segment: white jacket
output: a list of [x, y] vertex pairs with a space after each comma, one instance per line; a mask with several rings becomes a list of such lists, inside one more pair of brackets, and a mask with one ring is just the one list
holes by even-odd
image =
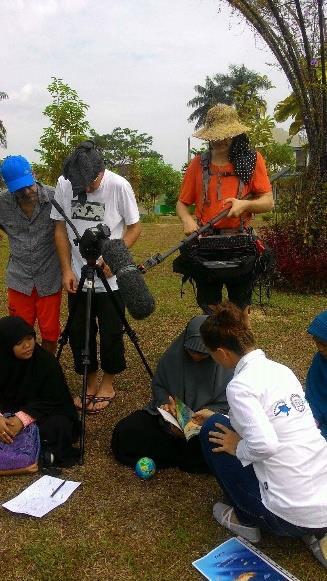
[[242, 357], [236, 367], [233, 378], [228, 385], [226, 392], [230, 410], [230, 420], [234, 429], [242, 438], [237, 447], [236, 455], [244, 467], [252, 463], [259, 482], [262, 501], [268, 510], [289, 522], [299, 526], [314, 528], [327, 527], [327, 443], [317, 427], [301, 385], [292, 371], [285, 366], [269, 360], [261, 350], [255, 350]]

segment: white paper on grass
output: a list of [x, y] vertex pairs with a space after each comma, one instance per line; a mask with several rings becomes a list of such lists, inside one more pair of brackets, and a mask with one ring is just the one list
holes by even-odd
[[[2, 505], [5, 508], [13, 512], [25, 514], [36, 517], [41, 517], [66, 501], [74, 491], [81, 483], [79, 482], [69, 481], [45, 475], [36, 481], [17, 496]], [[52, 498], [51, 495], [63, 481], [63, 485]]]

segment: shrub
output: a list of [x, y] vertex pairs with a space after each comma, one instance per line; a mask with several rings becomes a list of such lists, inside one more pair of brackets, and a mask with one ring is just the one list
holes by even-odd
[[306, 244], [303, 239], [303, 235], [296, 227], [295, 223], [291, 223], [287, 225], [284, 223], [266, 227], [262, 227], [261, 232], [263, 237], [274, 253], [275, 257], [275, 267], [273, 277], [274, 286], [288, 290], [304, 292], [315, 292], [322, 293], [327, 291], [327, 236], [325, 232], [316, 237], [312, 244]]
[[153, 213], [149, 212], [151, 213], [141, 215], [141, 222], [144, 223], [159, 223], [160, 221], [160, 215]]

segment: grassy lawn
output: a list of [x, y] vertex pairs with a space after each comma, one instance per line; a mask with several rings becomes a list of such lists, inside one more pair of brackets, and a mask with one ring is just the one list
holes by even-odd
[[[211, 515], [213, 502], [220, 498], [220, 491], [212, 477], [185, 474], [177, 470], [162, 471], [148, 482], [139, 480], [130, 469], [117, 465], [108, 448], [112, 428], [119, 419], [143, 405], [149, 398], [149, 383], [147, 375], [132, 345], [126, 338], [128, 370], [116, 380], [117, 396], [108, 410], [97, 416], [87, 418], [87, 433], [85, 465], [64, 471], [65, 478], [82, 481], [82, 485], [67, 503], [42, 519], [14, 515], [2, 509], [0, 525], [0, 539], [1, 569], [5, 578], [13, 580], [58, 581], [79, 579], [83, 581], [194, 581], [201, 578], [190, 563], [230, 536], [214, 522]], [[290, 366], [303, 382], [314, 347], [304, 331], [314, 315], [326, 308], [325, 296], [289, 295], [275, 292], [265, 311], [255, 304], [252, 313], [252, 324], [260, 346], [273, 358]], [[199, 313], [191, 286], [187, 285], [184, 297], [180, 299], [180, 283], [178, 275], [172, 275], [171, 257], [146, 275], [146, 280], [156, 298], [156, 312], [143, 322], [130, 321], [140, 338], [140, 344], [150, 364], [153, 368], [159, 357], [192, 316]], [[259, 548], [303, 581], [327, 581], [327, 574], [300, 542], [264, 536]], [[166, 250], [182, 238], [181, 226], [172, 219], [159, 224], [144, 224], [142, 235], [134, 250], [138, 263], [158, 251]], [[1, 479], [1, 504], [18, 493], [34, 479], [28, 476]], [[70, 352], [67, 346], [61, 359], [72, 391], [78, 394], [82, 382], [73, 370]], [[7, 246], [4, 238], [0, 243], [1, 277], [0, 283], [1, 315], [6, 314], [6, 297], [4, 274], [7, 257]]]

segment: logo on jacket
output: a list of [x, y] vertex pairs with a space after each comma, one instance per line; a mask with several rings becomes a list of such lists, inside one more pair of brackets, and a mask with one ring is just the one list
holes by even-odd
[[298, 394], [293, 394], [290, 396], [290, 400], [292, 407], [293, 407], [299, 412], [303, 412], [305, 409], [305, 402], [303, 398]]
[[278, 400], [274, 406], [274, 415], [277, 416], [281, 414], [286, 414], [288, 417], [291, 410], [291, 408], [287, 406], [286, 401], [282, 400]]

